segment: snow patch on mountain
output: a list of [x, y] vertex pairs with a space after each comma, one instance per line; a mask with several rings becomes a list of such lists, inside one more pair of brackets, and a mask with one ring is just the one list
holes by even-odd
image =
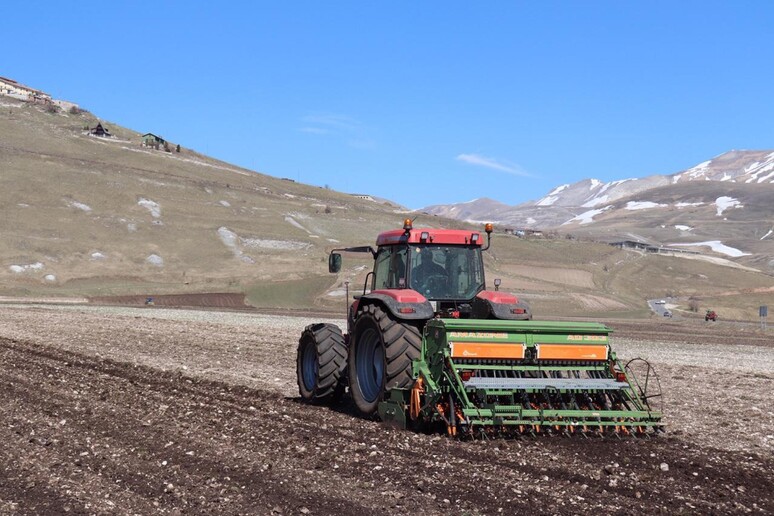
[[68, 203], [69, 206], [85, 212], [91, 212], [92, 208], [84, 203], [79, 202], [74, 200], [69, 200]]
[[307, 232], [308, 234], [312, 235], [312, 232], [306, 228], [301, 224], [297, 221], [295, 220], [294, 216], [296, 217], [300, 217], [300, 215], [298, 214], [289, 214], [284, 217], [284, 220], [293, 226], [297, 228]]
[[582, 225], [592, 223], [595, 216], [600, 214], [614, 207], [610, 205], [603, 208], [590, 210], [580, 214], [565, 222], [561, 225], [566, 225], [577, 221]]
[[607, 195], [602, 195], [592, 199], [581, 205], [581, 207], [587, 208], [591, 208], [598, 205], [607, 203], [609, 196]]
[[667, 207], [667, 204], [661, 204], [650, 201], [629, 201], [624, 209], [633, 211], [636, 210], [650, 209], [654, 208]]
[[34, 262], [36, 263], [21, 265], [12, 265], [8, 268], [13, 272], [17, 274], [36, 270], [40, 270], [44, 268], [44, 264], [40, 262]]
[[606, 204], [612, 200], [606, 192], [611, 188], [618, 186], [629, 181], [636, 181], [636, 179], [628, 178], [622, 180], [618, 180], [606, 183], [603, 183], [596, 179], [591, 179], [592, 186], [592, 190], [601, 186], [598, 192], [596, 192], [594, 197], [580, 205], [584, 207], [592, 208], [602, 204]]
[[162, 257], [156, 254], [150, 254], [145, 260], [148, 264], [159, 267], [163, 267], [164, 263], [164, 261]]
[[251, 238], [241, 238], [241, 242], [245, 247], [258, 248], [282, 250], [295, 250], [306, 249], [312, 247], [312, 244], [296, 241], [278, 240]]
[[675, 225], [674, 227], [679, 230], [682, 231], [691, 231], [693, 228], [689, 226], [685, 225]]
[[604, 192], [610, 188], [613, 187], [618, 186], [627, 182], [631, 181], [635, 181], [638, 179], [634, 178], [628, 178], [626, 179], [618, 180], [607, 183], [603, 186], [603, 188], [600, 192], [600, 193]]
[[706, 178], [706, 175], [713, 160], [708, 160], [697, 165], [691, 168], [680, 174], [676, 174], [673, 178], [673, 183], [677, 183], [685, 177], [690, 178], [690, 180], [694, 180], [700, 177]]
[[693, 207], [700, 206], [704, 204], [704, 202], [695, 202], [691, 203], [685, 202], [679, 202], [674, 205], [679, 209], [686, 207]]
[[536, 206], [550, 206], [554, 204], [558, 199], [558, 194], [569, 187], [569, 184], [564, 184], [557, 187], [553, 190], [546, 196], [535, 203]]
[[147, 209], [151, 213], [152, 217], [157, 219], [161, 217], [161, 208], [159, 204], [149, 199], [144, 198], [140, 198], [137, 204]]
[[[744, 183], [751, 183], [774, 182], [773, 177], [774, 179], [774, 153], [771, 154], [767, 155], [762, 163], [757, 161], [753, 163], [744, 169], [744, 173], [751, 175]], [[761, 175], [768, 172], [769, 173], [761, 177]]]
[[722, 196], [716, 199], [715, 204], [717, 208], [717, 215], [721, 216], [724, 211], [728, 209], [737, 208], [742, 208], [743, 206], [738, 199], [726, 196]]
[[265, 239], [241, 237], [236, 233], [225, 227], [221, 227], [216, 231], [222, 243], [232, 251], [235, 257], [246, 263], [255, 263], [253, 259], [242, 251], [242, 248], [256, 248], [276, 250], [297, 250], [306, 249], [313, 246], [312, 244], [295, 241]]
[[706, 246], [711, 248], [715, 252], [733, 257], [749, 256], [752, 253], [746, 253], [738, 249], [725, 245], [720, 241], [716, 240], [714, 241], [709, 241], [693, 243], [677, 243], [669, 244], [669, 246], [681, 246], [685, 247], [692, 246]]

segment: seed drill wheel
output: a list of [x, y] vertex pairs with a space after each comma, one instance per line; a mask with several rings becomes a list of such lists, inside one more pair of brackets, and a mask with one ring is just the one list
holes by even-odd
[[300, 395], [305, 401], [320, 403], [331, 403], [340, 398], [344, 391], [343, 381], [347, 358], [347, 350], [341, 330], [335, 325], [324, 323], [317, 323], [306, 327], [299, 341], [297, 356], [297, 379]]
[[631, 382], [637, 394], [645, 404], [649, 410], [663, 412], [663, 400], [661, 387], [659, 378], [654, 368], [647, 360], [640, 358], [634, 358], [625, 365], [625, 371]]
[[348, 363], [350, 392], [356, 407], [363, 416], [371, 416], [375, 414], [379, 403], [384, 397], [386, 391], [393, 388], [410, 388], [413, 384], [412, 361], [420, 356], [421, 348], [421, 335], [418, 327], [408, 322], [402, 322], [396, 319], [377, 305], [366, 305], [357, 316], [350, 346]]

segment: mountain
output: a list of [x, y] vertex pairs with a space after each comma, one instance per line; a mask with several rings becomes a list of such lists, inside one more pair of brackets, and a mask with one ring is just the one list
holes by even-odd
[[[332, 248], [373, 244], [378, 232], [399, 227], [405, 217], [417, 215], [379, 197], [384, 192], [362, 192], [352, 195], [251, 171], [204, 155], [179, 142], [169, 142], [168, 148], [142, 145], [144, 133], [131, 130], [77, 109], [57, 109], [0, 96], [0, 301], [45, 298], [135, 299], [172, 293], [190, 297], [228, 292], [234, 307], [243, 298], [256, 307], [291, 309], [325, 309], [344, 314], [345, 294], [362, 291], [373, 260], [363, 255], [348, 255], [338, 276], [327, 273], [327, 256]], [[749, 269], [728, 261], [711, 262], [628, 251], [582, 238], [521, 239], [498, 231], [484, 256], [489, 284], [498, 277], [503, 291], [513, 292], [530, 303], [537, 318], [557, 316], [615, 317], [646, 317], [651, 313], [645, 300], [672, 294], [683, 300], [671, 309], [689, 316], [687, 299], [698, 297], [726, 318], [751, 319], [760, 304], [774, 304], [774, 276]], [[698, 229], [674, 229], [683, 224], [717, 225], [717, 239], [751, 253], [763, 253], [770, 239], [759, 240], [760, 250], [736, 244], [735, 238], [764, 228], [749, 222], [752, 213], [762, 220], [771, 215], [764, 185], [713, 181], [679, 181], [644, 190], [645, 198], [622, 197], [588, 209], [572, 205], [590, 202], [589, 193], [614, 195], [643, 181], [608, 186], [574, 185], [588, 191], [563, 207], [574, 188], [563, 188], [552, 205], [530, 206], [537, 217], [545, 211], [559, 214], [556, 226], [580, 236], [587, 228], [608, 227], [611, 235], [636, 231], [644, 238], [665, 238], [660, 231], [691, 237]], [[480, 200], [460, 206], [453, 217], [489, 220], [474, 209], [480, 205], [503, 220], [513, 208], [490, 200]], [[481, 224], [443, 217], [420, 216], [416, 225], [449, 228], [481, 229]], [[626, 210], [627, 200], [662, 204], [691, 203], [683, 207]], [[560, 224], [590, 209], [603, 208], [614, 205], [588, 223]], [[642, 227], [641, 221], [664, 211], [674, 218], [663, 231], [663, 214]], [[110, 136], [91, 134], [99, 121]], [[717, 202], [721, 194], [740, 201]], [[708, 191], [708, 185], [725, 190]], [[696, 212], [689, 220], [682, 215]]]
[[465, 203], [430, 206], [421, 210], [429, 213], [466, 220], [491, 221], [505, 227], [550, 230], [610, 242], [621, 240], [635, 240], [658, 246], [678, 245], [709, 252], [774, 271], [774, 151], [731, 151], [678, 173], [619, 180], [606, 183], [593, 179], [558, 186], [540, 199], [515, 206], [509, 206], [490, 199], [479, 199]]

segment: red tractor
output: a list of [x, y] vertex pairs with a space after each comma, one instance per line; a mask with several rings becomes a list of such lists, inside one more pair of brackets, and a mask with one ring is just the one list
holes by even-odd
[[362, 292], [349, 307], [346, 334], [333, 324], [319, 323], [308, 326], [300, 337], [297, 360], [298, 385], [302, 398], [308, 401], [329, 402], [339, 397], [347, 385], [357, 410], [364, 416], [375, 416], [379, 404], [390, 389], [408, 389], [414, 384], [415, 375], [411, 365], [422, 353], [423, 330], [427, 322], [436, 318], [469, 319], [531, 320], [532, 316], [529, 307], [514, 295], [497, 291], [500, 281], [495, 281], [496, 291], [486, 290], [482, 252], [490, 247], [492, 224], [486, 224], [487, 243], [485, 247], [480, 231], [413, 228], [411, 219], [406, 219], [403, 228], [378, 234], [376, 249], [368, 246], [334, 249], [329, 256], [329, 273], [339, 273], [342, 262], [341, 252], [370, 253], [374, 259], [374, 270], [368, 273]]
[[717, 314], [714, 310], [710, 310], [708, 309], [705, 314], [705, 322], [708, 321], [717, 321]]

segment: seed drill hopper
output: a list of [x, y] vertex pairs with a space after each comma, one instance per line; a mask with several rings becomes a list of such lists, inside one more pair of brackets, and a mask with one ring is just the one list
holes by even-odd
[[649, 434], [663, 429], [659, 380], [649, 363], [638, 358], [623, 366], [610, 347], [610, 328], [599, 323], [534, 321], [529, 307], [513, 295], [502, 292], [486, 290], [482, 254], [489, 246], [493, 226], [486, 224], [487, 243], [485, 248], [479, 231], [415, 229], [407, 218], [402, 229], [379, 234], [376, 250], [369, 246], [333, 250], [329, 259], [329, 271], [339, 272], [342, 252], [369, 252], [375, 259], [374, 270], [367, 275], [363, 291], [349, 307], [346, 333], [333, 324], [319, 323], [306, 327], [299, 341], [297, 360], [298, 387], [303, 400], [331, 404], [348, 392], [359, 414], [405, 428], [439, 429], [457, 437], [548, 433]]

